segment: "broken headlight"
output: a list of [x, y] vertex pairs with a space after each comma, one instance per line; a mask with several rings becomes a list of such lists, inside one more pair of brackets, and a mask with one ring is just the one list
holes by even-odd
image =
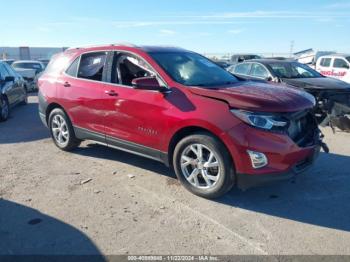
[[284, 130], [288, 125], [288, 120], [280, 116], [274, 114], [264, 113], [257, 113], [239, 110], [230, 110], [233, 114], [244, 122], [252, 126], [263, 129], [268, 130]]

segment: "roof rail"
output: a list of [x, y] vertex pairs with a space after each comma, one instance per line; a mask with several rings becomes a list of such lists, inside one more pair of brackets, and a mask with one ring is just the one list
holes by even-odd
[[[78, 47], [71, 47], [66, 49], [65, 51], [78, 50], [82, 48], [92, 48], [94, 47], [107, 46], [102, 44], [100, 45], [90, 45]], [[118, 43], [109, 44], [112, 46], [118, 46], [118, 45], [120, 46], [135, 47], [135, 48], [139, 46], [136, 45], [128, 42], [116, 42]]]
[[111, 46], [119, 46], [117, 45], [121, 46], [134, 47], [138, 47], [138, 46], [132, 43], [128, 42], [120, 41], [122, 42], [119, 42], [111, 44]]

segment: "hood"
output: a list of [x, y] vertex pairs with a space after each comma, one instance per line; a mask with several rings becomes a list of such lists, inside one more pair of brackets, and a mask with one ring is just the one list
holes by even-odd
[[311, 108], [315, 105], [315, 100], [313, 96], [303, 91], [276, 84], [269, 84], [261, 82], [244, 81], [236, 84], [215, 89], [208, 89], [196, 87], [189, 88], [191, 92], [197, 95], [226, 101], [231, 107], [244, 110], [258, 112], [274, 112], [278, 113], [299, 111]]
[[350, 84], [347, 83], [343, 81], [333, 78], [321, 77], [317, 77], [319, 78], [310, 78], [288, 79], [283, 78], [283, 82], [296, 87], [310, 89], [326, 90], [349, 91], [350, 93]]

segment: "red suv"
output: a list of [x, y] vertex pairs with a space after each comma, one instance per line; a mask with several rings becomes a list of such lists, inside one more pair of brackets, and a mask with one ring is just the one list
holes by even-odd
[[265, 181], [286, 179], [304, 170], [311, 165], [322, 144], [318, 127], [311, 112], [315, 102], [312, 96], [302, 91], [263, 82], [242, 81], [199, 54], [178, 48], [123, 45], [110, 45], [97, 47], [69, 49], [53, 58], [39, 81], [39, 110], [42, 121], [48, 126], [55, 144], [62, 150], [72, 150], [83, 140], [93, 140], [132, 153], [160, 161], [173, 167], [179, 180], [188, 190], [202, 197], [211, 198], [217, 197], [227, 192], [235, 184], [242, 189]]

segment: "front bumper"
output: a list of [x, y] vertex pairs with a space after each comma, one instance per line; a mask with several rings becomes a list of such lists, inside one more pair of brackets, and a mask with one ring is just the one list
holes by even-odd
[[285, 172], [268, 174], [260, 175], [249, 174], [237, 173], [237, 187], [243, 190], [260, 185], [266, 184], [274, 182], [292, 179], [308, 170], [313, 164], [318, 157], [320, 152], [321, 146], [316, 146], [313, 151], [313, 153], [308, 156], [304, 159], [292, 166], [289, 170]]
[[[233, 159], [237, 176], [237, 184], [239, 188], [244, 189], [260, 184], [268, 182], [289, 179], [303, 172], [312, 166], [320, 151], [320, 148], [325, 145], [322, 143], [321, 134], [317, 126], [312, 127], [314, 131], [314, 136], [307, 140], [307, 143], [297, 144], [288, 134], [266, 131], [254, 128], [242, 123], [229, 130], [226, 134], [225, 143], [230, 152]], [[250, 157], [247, 152], [248, 150], [263, 153], [268, 158], [268, 164], [261, 168], [253, 168]]]

